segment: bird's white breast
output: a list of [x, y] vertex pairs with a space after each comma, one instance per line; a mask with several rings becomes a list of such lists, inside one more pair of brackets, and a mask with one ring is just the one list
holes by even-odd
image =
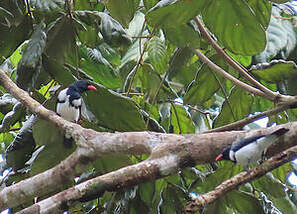
[[[66, 120], [73, 122], [77, 122], [79, 119], [80, 113], [80, 109], [78, 108], [76, 108], [70, 105], [69, 100], [69, 95], [66, 94], [67, 90], [66, 88], [59, 93], [58, 98], [57, 108], [56, 110], [58, 114]], [[81, 99], [76, 99], [78, 100], [74, 100], [73, 103], [76, 106], [80, 106], [81, 102]]]
[[262, 158], [263, 149], [260, 147], [258, 143], [252, 143], [245, 146], [237, 151], [234, 156], [235, 156], [237, 163], [241, 165], [246, 166], [250, 164], [254, 164]]

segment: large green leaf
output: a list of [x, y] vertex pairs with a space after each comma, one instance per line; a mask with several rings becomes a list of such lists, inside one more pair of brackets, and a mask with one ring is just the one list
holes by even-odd
[[83, 0], [76, 0], [74, 6], [75, 9], [78, 10], [86, 10], [99, 11], [103, 11], [105, 7], [104, 3], [100, 2], [102, 1], [92, 0], [87, 1]]
[[[82, 59], [81, 62], [80, 68], [84, 70], [87, 74], [91, 76], [95, 82], [99, 83], [109, 88], [113, 89], [120, 88], [122, 87], [122, 83], [118, 74], [106, 58], [102, 55], [100, 50], [95, 48], [94, 49], [83, 47], [85, 46], [80, 46], [79, 53], [79, 57]], [[101, 48], [101, 50], [103, 49], [105, 48]]]
[[178, 25], [173, 25], [164, 27], [165, 34], [168, 40], [174, 44], [179, 47], [191, 46], [193, 48], [198, 48], [200, 44], [200, 42], [199, 33], [194, 29], [192, 25], [186, 24], [182, 24]]
[[95, 93], [89, 93], [83, 97], [85, 101], [89, 110], [96, 116], [99, 126], [106, 127], [112, 130], [119, 131], [136, 131], [145, 130], [145, 123], [139, 109], [134, 101], [130, 98], [119, 95], [119, 94], [107, 89], [103, 86], [95, 83], [91, 83], [97, 87], [98, 91]]
[[[33, 127], [33, 136], [36, 143], [39, 146], [45, 145], [44, 149], [39, 153], [34, 162], [30, 173], [32, 176], [53, 167], [58, 164], [68, 156], [74, 151], [76, 147], [75, 142], [71, 139], [66, 140], [64, 136], [64, 132], [58, 127], [52, 123], [43, 119], [38, 118], [36, 122]], [[55, 103], [53, 99], [52, 102]]]
[[142, 83], [142, 87], [145, 92], [145, 97], [149, 98], [150, 102], [156, 101], [160, 102], [161, 101], [168, 101], [168, 100], [177, 98], [177, 94], [171, 88], [166, 80], [165, 79], [163, 83], [161, 76], [155, 70], [152, 65], [146, 63], [141, 66], [141, 71], [138, 71], [137, 75]]
[[158, 3], [158, 0], [143, 0], [144, 5], [146, 9], [147, 10], [148, 10], [154, 6]]
[[56, 20], [50, 24], [47, 34], [47, 38], [46, 51], [47, 55], [52, 58], [61, 62], [64, 62], [64, 58], [66, 55], [70, 55], [74, 54], [75, 41], [76, 35], [76, 26], [74, 25], [75, 21], [70, 19], [69, 19], [67, 15], [63, 15]]
[[[206, 101], [213, 97], [213, 96], [220, 88], [225, 86], [224, 85], [225, 79], [220, 75], [211, 70], [208, 66], [204, 65], [200, 71], [198, 71], [198, 74], [196, 78], [196, 81], [191, 84], [187, 91], [185, 96], [184, 97], [184, 102], [187, 104], [199, 105], [201, 106]], [[213, 61], [218, 65], [225, 69], [226, 68], [227, 68], [226, 64], [222, 58], [218, 55], [215, 55], [209, 59]], [[194, 76], [193, 79], [195, 78]]]
[[17, 26], [12, 26], [8, 27], [6, 26], [0, 25], [0, 36], [1, 40], [0, 45], [0, 56], [2, 56], [0, 59], [0, 63], [2, 63], [4, 59], [13, 53], [17, 47], [21, 44], [27, 39], [32, 27], [31, 17], [24, 17], [22, 23]]
[[25, 167], [25, 162], [29, 160], [36, 145], [32, 134], [32, 128], [36, 120], [35, 116], [31, 116], [24, 124], [20, 131], [17, 134], [14, 139], [11, 143], [7, 148], [5, 154], [6, 161], [8, 167], [12, 167], [13, 170], [18, 170], [24, 167]]
[[[42, 60], [42, 54], [44, 50], [46, 43], [46, 35], [41, 26], [36, 26], [35, 30], [27, 46], [17, 67], [16, 81], [19, 87], [20, 87], [25, 90], [31, 89], [34, 88], [39, 88], [40, 84], [36, 82], [41, 70]], [[46, 76], [45, 72], [42, 74]]]
[[105, 2], [106, 6], [112, 17], [119, 21], [124, 27], [128, 27], [129, 22], [133, 19], [135, 11], [136, 11], [139, 5], [140, 1], [141, 0], [106, 0]]
[[211, 32], [215, 34], [220, 42], [222, 42], [223, 46], [227, 48], [233, 52], [237, 54], [246, 55], [254, 55], [264, 50], [266, 42], [266, 37], [264, 29], [261, 23], [250, 8], [246, 1], [242, 0], [226, 0], [222, 1], [210, 0], [208, 4], [203, 13], [203, 20]]
[[266, 0], [248, 0], [247, 2], [249, 6], [253, 11], [254, 12], [257, 19], [264, 29], [266, 30], [268, 26], [271, 16], [271, 12], [272, 4]]
[[226, 203], [239, 213], [250, 213], [265, 214], [265, 213], [261, 205], [259, 200], [250, 193], [243, 192], [239, 191], [233, 191], [228, 194], [226, 199]]
[[291, 79], [289, 78], [297, 77], [297, 68], [296, 64], [292, 61], [276, 60], [274, 60], [269, 63], [260, 63], [254, 66], [252, 66], [250, 72], [257, 77], [270, 83], [278, 83], [286, 79]]
[[195, 127], [190, 114], [189, 113], [183, 106], [179, 105], [172, 104], [171, 109], [171, 123], [170, 123], [173, 130], [173, 133], [182, 134], [190, 134], [195, 133]]
[[236, 87], [234, 88], [233, 88], [230, 95], [224, 102], [220, 114], [215, 118], [214, 123], [214, 127], [219, 127], [236, 121], [244, 118], [248, 116], [248, 115], [251, 111], [251, 107], [254, 101], [253, 96], [248, 92], [240, 88]]
[[167, 27], [172, 28], [173, 25], [178, 26], [179, 26], [188, 22], [199, 13], [201, 12], [204, 6], [207, 1], [201, 0], [199, 1], [178, 1], [174, 3], [169, 5], [165, 3], [164, 2], [162, 6], [162, 0], [158, 6], [158, 4], [148, 13], [146, 17], [147, 21], [151, 26], [156, 27]]
[[128, 47], [132, 42], [131, 38], [130, 37], [121, 25], [121, 24], [114, 19], [110, 16], [104, 13], [101, 13], [101, 21], [100, 30], [103, 37], [106, 43], [113, 47]]

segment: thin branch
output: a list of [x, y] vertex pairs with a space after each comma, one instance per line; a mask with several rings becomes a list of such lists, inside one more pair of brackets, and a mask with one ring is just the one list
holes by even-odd
[[217, 76], [214, 70], [210, 69], [216, 80], [218, 82], [222, 92], [224, 94], [225, 100], [229, 108], [231, 113], [234, 120], [236, 120], [236, 117], [232, 107], [228, 96], [226, 90], [225, 92], [225, 87], [224, 89], [223, 85]]
[[297, 153], [297, 146], [288, 149], [274, 156], [260, 165], [255, 167], [251, 170], [243, 172], [229, 179], [217, 186], [214, 190], [199, 196], [199, 197], [188, 203], [185, 207], [185, 212], [195, 212], [207, 205], [213, 203], [220, 198], [229, 192], [235, 189], [241, 185], [261, 177], [270, 171], [290, 161], [296, 157]]
[[187, 107], [193, 110], [205, 115], [210, 114], [210, 112], [208, 111], [204, 111], [200, 109], [194, 107], [188, 104], [184, 104], [184, 103], [177, 100], [169, 100], [169, 102], [173, 103], [177, 103], [184, 106], [185, 107]]
[[251, 93], [256, 95], [267, 99], [271, 101], [275, 101], [275, 97], [270, 97], [272, 96], [268, 95], [262, 91], [247, 84], [237, 79], [231, 75], [215, 64], [204, 55], [203, 53], [196, 49], [194, 52], [198, 57], [212, 69], [220, 74], [232, 82], [236, 85]]
[[[127, 96], [129, 96], [132, 87], [133, 81], [138, 70], [140, 66], [143, 62], [143, 58], [145, 51], [145, 47], [142, 51], [141, 48], [141, 39], [143, 38], [139, 38], [139, 50], [140, 56], [136, 66], [135, 69], [133, 69], [131, 74], [132, 76], [129, 83], [127, 92]], [[146, 22], [144, 22], [142, 26], [141, 32], [142, 32], [145, 26]], [[126, 82], [128, 80], [130, 73], [129, 73], [127, 77], [127, 78]]]
[[224, 131], [239, 130], [241, 129], [246, 125], [255, 121], [262, 118], [271, 116], [281, 112], [284, 111], [289, 108], [289, 106], [283, 105], [279, 106], [278, 106], [270, 110], [254, 115], [247, 117], [243, 119], [230, 124], [206, 131], [204, 133], [220, 132]]
[[251, 76], [250, 76], [245, 68], [237, 63], [234, 59], [223, 50], [210, 35], [203, 26], [197, 17], [195, 17], [194, 20], [198, 27], [201, 33], [209, 42], [212, 46], [217, 52], [218, 53], [224, 57], [228, 64], [230, 64], [234, 69], [238, 71], [250, 82], [255, 86], [266, 94], [266, 96], [268, 99], [273, 101], [276, 97], [278, 94], [272, 91], [261, 84]]

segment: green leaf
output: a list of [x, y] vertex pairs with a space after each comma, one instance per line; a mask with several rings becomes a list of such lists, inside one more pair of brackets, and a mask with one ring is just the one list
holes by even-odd
[[[94, 81], [112, 89], [120, 88], [122, 87], [122, 83], [118, 73], [115, 70], [109, 62], [110, 60], [104, 59], [106, 58], [102, 55], [100, 50], [95, 48], [94, 49], [83, 47], [85, 46], [80, 46], [79, 51], [79, 56], [81, 60], [80, 67], [83, 70], [89, 75], [93, 78]], [[108, 57], [117, 57], [115, 56], [111, 56], [109, 53]], [[104, 49], [102, 46], [101, 50], [104, 51]]]
[[[187, 89], [186, 95], [184, 97], [184, 102], [187, 104], [198, 105], [202, 106], [204, 102], [205, 102], [211, 98], [212, 98], [215, 93], [223, 86], [224, 86], [225, 80], [222, 76], [218, 74], [211, 70], [208, 66], [204, 65], [203, 66], [199, 72], [198, 70], [198, 76], [197, 74], [196, 82], [192, 82], [190, 86]], [[224, 69], [226, 69], [226, 65], [224, 60], [218, 55], [214, 55], [214, 56], [210, 58], [211, 60]], [[193, 79], [195, 78], [194, 76]]]
[[[174, 78], [178, 73], [182, 73], [182, 75], [180, 76], [184, 76], [188, 74], [184, 72], [182, 72], [182, 69], [194, 54], [191, 48], [187, 47], [182, 47], [184, 48], [176, 48], [173, 54], [171, 55], [170, 60], [168, 79], [170, 80]], [[193, 75], [191, 78], [192, 81], [193, 77]]]
[[155, 182], [149, 182], [141, 184], [139, 186], [139, 193], [142, 200], [150, 207], [152, 206], [154, 194], [155, 194]]
[[236, 121], [244, 118], [248, 116], [248, 115], [251, 111], [251, 107], [254, 101], [253, 96], [248, 92], [240, 88], [236, 87], [234, 87], [231, 91], [230, 95], [224, 102], [220, 114], [215, 118], [213, 127], [219, 127]]
[[[253, 181], [252, 183], [254, 186], [256, 188], [275, 198], [281, 198], [286, 196], [286, 193], [284, 189], [283, 190], [283, 186], [278, 179], [275, 178], [272, 173], [268, 173], [268, 174], [262, 177], [257, 180]], [[273, 187], [273, 188], [270, 187], [274, 186]]]
[[202, 13], [204, 22], [211, 32], [215, 34], [218, 39], [223, 45], [234, 53], [244, 55], [254, 55], [264, 50], [266, 42], [266, 37], [264, 29], [258, 19], [250, 8], [248, 4], [243, 0], [237, 0], [239, 1], [228, 0], [222, 1], [210, 0]]
[[192, 25], [186, 24], [182, 24], [178, 25], [173, 25], [164, 27], [164, 31], [167, 38], [171, 43], [177, 45], [175, 46], [182, 47], [189, 46], [193, 48], [198, 48], [200, 44], [200, 42], [199, 33], [194, 29]]
[[188, 22], [194, 17], [202, 10], [204, 6], [207, 1], [201, 0], [199, 1], [172, 1], [176, 3], [168, 5], [167, 2], [163, 3], [165, 1], [160, 1], [155, 7], [150, 10], [146, 17], [148, 24], [154, 27], [171, 27], [174, 25], [179, 26]]
[[270, 21], [271, 17], [271, 12], [272, 4], [266, 0], [248, 0], [247, 2], [249, 6], [253, 11], [254, 12], [257, 19], [258, 19], [259, 23], [261, 23], [262, 27], [266, 30]]
[[24, 124], [20, 131], [19, 131], [14, 139], [11, 143], [7, 148], [5, 154], [6, 161], [8, 167], [12, 167], [15, 171], [20, 169], [24, 167], [27, 160], [28, 161], [29, 160], [34, 150], [36, 144], [33, 138], [32, 132], [32, 128], [34, 124], [36, 119], [35, 116], [31, 116]]
[[[133, 19], [135, 13], [139, 5], [140, 1], [141, 0], [106, 0], [105, 3], [106, 6], [112, 17], [119, 21], [124, 27], [128, 27], [129, 22]], [[120, 4], [120, 8], [119, 6]]]
[[246, 56], [233, 54], [233, 53], [226, 49], [227, 50], [225, 50], [228, 55], [229, 55], [238, 62], [244, 66], [247, 67], [250, 65], [251, 65], [252, 61], [252, 56]]
[[60, 84], [65, 87], [69, 85], [75, 81], [75, 79], [69, 70], [66, 70], [64, 66], [59, 62], [51, 58], [49, 58], [45, 55], [43, 55], [42, 60], [44, 70], [51, 75], [51, 77], [55, 80]]
[[145, 92], [145, 97], [149, 98], [151, 102], [153, 102], [156, 96], [156, 101], [158, 102], [163, 101], [167, 101], [171, 99], [176, 99], [177, 95], [171, 88], [166, 80], [162, 83], [162, 79], [161, 77], [154, 69], [150, 64], [144, 63], [141, 67], [142, 71], [137, 73], [142, 84], [142, 87]]
[[183, 106], [172, 104], [171, 107], [171, 125], [173, 129], [173, 133], [182, 134], [186, 134], [195, 133], [195, 127], [192, 119], [188, 111]]
[[50, 24], [47, 34], [48, 40], [47, 38], [46, 51], [47, 55], [52, 58], [60, 62], [64, 62], [64, 57], [67, 55], [71, 55], [75, 53], [74, 51], [76, 34], [76, 28], [73, 20], [69, 19], [67, 15], [64, 15], [60, 17], [55, 21]]
[[91, 83], [99, 90], [95, 93], [89, 93], [83, 97], [85, 101], [89, 110], [95, 115], [98, 120], [97, 123], [103, 127], [118, 131], [140, 131], [145, 130], [145, 123], [139, 109], [136, 104], [133, 100], [127, 97], [122, 96], [112, 91], [107, 89], [103, 86], [95, 83]]
[[[70, 139], [67, 141], [63, 141], [65, 140], [64, 136], [64, 132], [58, 127], [52, 123], [48, 121], [38, 118], [36, 122], [33, 127], [33, 136], [36, 144], [40, 146], [45, 145], [45, 147], [39, 154], [34, 162], [30, 173], [32, 176], [46, 170], [55, 166], [65, 159], [75, 150], [76, 146], [74, 141]], [[55, 100], [52, 99], [53, 104], [50, 105], [55, 104]]]
[[101, 12], [95, 11], [91, 11], [86, 10], [82, 11], [74, 11], [74, 15], [80, 20], [88, 25], [91, 25], [96, 26], [100, 24], [101, 20], [101, 15], [100, 17]]
[[[45, 48], [46, 42], [46, 35], [41, 26], [37, 25], [39, 26], [36, 26], [35, 30], [27, 46], [17, 67], [16, 80], [18, 86], [25, 90], [29, 90], [33, 88], [38, 88], [40, 87], [40, 83], [36, 82], [41, 70], [42, 60], [42, 54]], [[47, 75], [44, 72], [43, 75]]]
[[121, 25], [114, 19], [110, 16], [104, 13], [101, 13], [101, 20], [100, 31], [106, 43], [110, 45], [112, 47], [128, 47], [132, 42], [131, 38], [130, 37]]
[[101, 2], [97, 0], [87, 0], [89, 1], [82, 0], [78, 0], [80, 1], [75, 1], [75, 2], [74, 6], [75, 10], [85, 10], [100, 11], [102, 12], [103, 11], [105, 7], [104, 3]]
[[226, 200], [228, 202], [225, 202], [239, 213], [250, 213], [265, 214], [265, 213], [261, 205], [259, 200], [251, 194], [249, 193], [238, 191], [233, 191], [229, 193], [228, 194]]
[[158, 3], [158, 0], [143, 0], [144, 5], [147, 11], [148, 10], [150, 9]]
[[0, 36], [1, 40], [0, 45], [0, 54], [1, 58], [0, 59], [0, 63], [2, 63], [6, 57], [10, 56], [20, 44], [21, 44], [27, 39], [30, 32], [32, 28], [31, 18], [26, 16], [18, 26], [5, 27], [7, 26], [0, 25]]
[[163, 40], [156, 36], [155, 36], [149, 40], [148, 41], [146, 44], [147, 46], [148, 58], [156, 70], [160, 73], [165, 70], [165, 68], [167, 64], [166, 62], [167, 54], [166, 50], [167, 48], [164, 41]]
[[124, 155], [110, 155], [112, 156], [107, 156], [103, 158], [99, 159], [94, 163], [94, 167], [95, 167], [97, 173], [102, 174], [104, 174], [112, 171], [117, 170], [123, 167], [133, 164], [131, 160], [128, 156]]
[[251, 67], [250, 72], [258, 78], [266, 81], [270, 83], [278, 83], [286, 79], [291, 79], [289, 78], [297, 77], [297, 65], [292, 61], [277, 60], [273, 60], [269, 63], [260, 63]]

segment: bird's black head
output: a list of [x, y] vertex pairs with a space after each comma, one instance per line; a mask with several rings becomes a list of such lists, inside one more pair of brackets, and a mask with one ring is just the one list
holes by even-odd
[[224, 149], [221, 154], [218, 155], [215, 160], [217, 161], [226, 160], [230, 160], [229, 154], [230, 152], [231, 146], [229, 146], [225, 148]]
[[80, 81], [77, 81], [69, 86], [69, 88], [70, 88], [80, 93], [80, 94], [88, 90], [90, 90], [97, 91], [97, 90], [94, 86], [89, 84], [87, 81], [83, 80], [78, 80]]

